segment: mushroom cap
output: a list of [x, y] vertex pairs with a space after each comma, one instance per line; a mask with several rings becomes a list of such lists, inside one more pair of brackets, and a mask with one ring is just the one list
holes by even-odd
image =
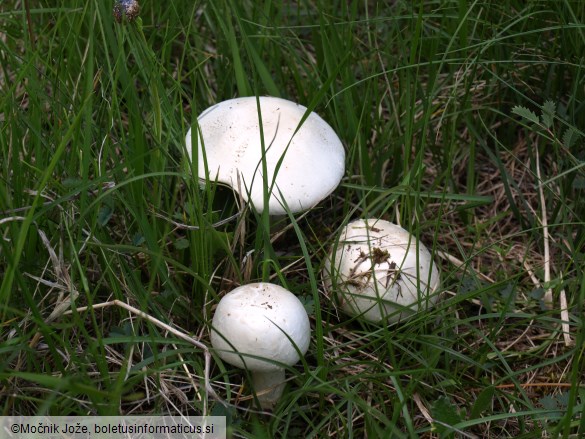
[[[439, 297], [433, 294], [438, 288], [440, 280], [438, 270], [427, 248], [408, 232], [399, 226], [384, 220], [375, 219], [353, 221], [345, 227], [325, 263], [323, 271], [323, 278], [326, 289], [335, 293], [344, 312], [354, 316], [359, 315], [372, 322], [379, 322], [386, 318], [388, 323], [397, 323], [421, 309], [432, 307]], [[417, 265], [417, 247], [418, 249], [418, 268]]]
[[295, 364], [300, 358], [292, 342], [296, 345], [299, 352], [304, 355], [308, 349], [310, 340], [310, 324], [305, 308], [296, 296], [284, 288], [270, 283], [253, 283], [238, 287], [223, 297], [217, 307], [212, 321], [211, 342], [219, 357], [232, 365], [254, 371], [270, 372], [282, 368], [271, 361], [291, 365]]
[[[276, 176], [268, 204], [270, 215], [286, 214], [283, 199], [292, 213], [311, 208], [327, 196], [338, 186], [345, 169], [345, 153], [342, 143], [331, 127], [316, 113], [311, 112], [301, 125], [301, 120], [307, 111], [306, 107], [287, 100], [273, 97], [259, 97], [264, 143], [266, 151], [267, 180], [269, 190]], [[258, 212], [263, 212], [262, 144], [256, 97], [242, 97], [221, 102], [204, 111], [198, 118], [200, 133], [198, 140], [198, 177], [203, 180], [216, 180], [230, 186], [246, 200], [251, 202]], [[192, 154], [192, 136], [190, 128], [186, 138], [186, 146], [190, 159]], [[205, 172], [203, 149], [207, 160], [208, 176]], [[238, 174], [241, 178], [238, 187]]]

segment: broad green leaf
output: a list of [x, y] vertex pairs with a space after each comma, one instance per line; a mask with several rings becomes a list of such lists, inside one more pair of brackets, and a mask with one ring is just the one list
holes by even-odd
[[132, 241], [132, 245], [136, 246], [140, 246], [141, 245], [145, 242], [146, 238], [140, 233], [135, 233], [133, 236]]
[[514, 286], [512, 283], [508, 283], [500, 292], [501, 297], [506, 300], [511, 299], [513, 298], [514, 290]]
[[78, 178], [66, 178], [62, 180], [62, 183], [64, 187], [69, 189], [72, 188], [77, 188], [83, 185], [83, 180]]
[[563, 410], [567, 409], [570, 400], [570, 396], [569, 392], [563, 391], [565, 392], [560, 393], [556, 398], [559, 408], [563, 409]]
[[480, 417], [483, 412], [489, 408], [492, 402], [495, 389], [492, 385], [484, 389], [479, 393], [473, 406], [470, 413], [470, 419], [476, 419]]
[[573, 182], [572, 187], [575, 189], [581, 189], [579, 190], [585, 189], [585, 178], [579, 177], [577, 177]]
[[557, 410], [558, 408], [557, 404], [557, 400], [552, 397], [553, 396], [547, 395], [539, 399], [538, 401], [545, 409], [550, 410]]
[[448, 427], [458, 424], [462, 420], [456, 406], [446, 397], [441, 397], [432, 405], [432, 415], [434, 420], [439, 422], [434, 423], [435, 430], [443, 437], [453, 437], [454, 430]]
[[512, 113], [517, 115], [521, 117], [527, 121], [532, 122], [538, 125], [540, 121], [537, 115], [532, 111], [525, 107], [520, 106], [516, 106], [512, 108]]
[[182, 250], [188, 248], [190, 244], [189, 240], [182, 238], [175, 241], [174, 245], [175, 249], [180, 250]]
[[547, 395], [539, 399], [539, 402], [547, 412], [546, 414], [546, 418], [551, 420], [554, 419], [558, 419], [562, 416], [563, 410], [560, 409], [556, 398], [549, 395]]
[[548, 130], [552, 127], [556, 110], [556, 106], [555, 102], [551, 100], [547, 100], [543, 105], [542, 110], [542, 115], [541, 117], [542, 123]]
[[533, 290], [528, 294], [529, 296], [530, 297], [535, 300], [540, 300], [544, 297], [545, 289], [540, 287]]
[[113, 210], [110, 206], [104, 205], [99, 209], [98, 216], [97, 220], [99, 225], [103, 227], [107, 224], [113, 215]]
[[569, 127], [564, 133], [562, 139], [563, 145], [566, 149], [570, 149], [575, 143], [580, 136], [580, 135], [573, 127]]
[[300, 300], [304, 307], [308, 315], [313, 315], [314, 313], [314, 300], [312, 296], [308, 295], [301, 295], [303, 296], [298, 296], [299, 301]]

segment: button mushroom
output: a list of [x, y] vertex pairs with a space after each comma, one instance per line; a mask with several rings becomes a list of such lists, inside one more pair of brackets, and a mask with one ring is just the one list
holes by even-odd
[[[198, 118], [199, 136], [190, 129], [186, 137], [186, 148], [190, 158], [197, 153], [198, 167], [198, 177], [203, 180], [225, 183], [236, 191], [260, 213], [264, 210], [263, 155], [262, 136], [264, 140], [267, 188], [269, 193], [268, 206], [270, 215], [281, 215], [286, 213], [285, 205], [294, 213], [314, 207], [337, 187], [345, 171], [345, 154], [341, 141], [330, 126], [313, 111], [303, 121], [307, 108], [290, 101], [273, 97], [252, 97], [242, 97], [221, 102], [204, 111]], [[197, 151], [193, 152], [192, 138], [197, 144]], [[262, 122], [262, 132], [260, 128], [260, 117]]]
[[212, 321], [211, 343], [218, 356], [227, 363], [246, 369], [250, 372], [256, 394], [263, 409], [272, 409], [283, 393], [285, 383], [285, 373], [284, 366], [294, 365], [308, 349], [310, 340], [310, 326], [307, 314], [302, 304], [296, 296], [284, 288], [270, 283], [253, 283], [238, 287], [223, 297], [216, 308]]
[[396, 323], [422, 309], [433, 306], [437, 300], [436, 292], [439, 286], [439, 272], [427, 248], [408, 232], [400, 227], [387, 221], [376, 219], [351, 221], [344, 229], [325, 262], [323, 276], [325, 288], [336, 295], [343, 311], [354, 316], [360, 316], [369, 321], [378, 322]]

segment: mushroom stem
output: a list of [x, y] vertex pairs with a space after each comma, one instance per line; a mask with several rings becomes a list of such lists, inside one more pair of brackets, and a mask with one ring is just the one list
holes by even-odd
[[256, 394], [262, 408], [263, 409], [273, 409], [284, 391], [285, 383], [285, 370], [281, 368], [274, 371], [251, 371], [251, 376]]
[[268, 410], [274, 407], [283, 392], [285, 384], [285, 368], [294, 364], [307, 352], [310, 342], [310, 322], [304, 306], [294, 294], [280, 286], [268, 283], [254, 283], [240, 286], [223, 297], [215, 310], [212, 323], [211, 342], [218, 356], [226, 362], [249, 371], [253, 387], [263, 409]]

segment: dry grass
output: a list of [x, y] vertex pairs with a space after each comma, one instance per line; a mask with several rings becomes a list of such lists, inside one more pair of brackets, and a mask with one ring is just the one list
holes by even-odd
[[[251, 4], [146, 4], [143, 8], [144, 28], [114, 25], [107, 5], [79, 3], [76, 11], [32, 11], [37, 49], [51, 49], [57, 65], [76, 65], [76, 71], [65, 74], [27, 44], [25, 31], [17, 26], [25, 16], [11, 14], [0, 43], [11, 49], [0, 56], [0, 79], [11, 84], [12, 95], [0, 99], [0, 272], [3, 284], [0, 292], [0, 399], [4, 413], [60, 412], [91, 414], [226, 414], [237, 436], [298, 437], [451, 437], [442, 423], [458, 426], [456, 437], [544, 437], [583, 431], [582, 415], [560, 416], [583, 405], [582, 313], [583, 207], [573, 176], [582, 176], [580, 151], [563, 149], [561, 127], [579, 127], [582, 96], [577, 59], [581, 27], [536, 33], [531, 31], [576, 21], [569, 11], [511, 1], [509, 5], [457, 8], [454, 2], [430, 2], [419, 10], [405, 3], [368, 2], [339, 10], [319, 10], [312, 4], [287, 4], [291, 11], [272, 8], [270, 22]], [[182, 163], [182, 139], [195, 114], [213, 102], [240, 94], [267, 94], [271, 86], [262, 67], [284, 96], [305, 103], [320, 95], [316, 110], [340, 133], [347, 150], [347, 171], [342, 184], [328, 200], [269, 235], [264, 223], [227, 190], [199, 186]], [[344, 316], [322, 286], [319, 270], [341, 226], [351, 219], [373, 215], [404, 225], [432, 249], [442, 273], [442, 301], [431, 312], [387, 329]], [[246, 375], [209, 357], [209, 320], [220, 296], [241, 284], [262, 279], [286, 285], [305, 302], [315, 335], [305, 361], [287, 372], [290, 383], [280, 405], [270, 414], [256, 410]], [[543, 90], [559, 104], [553, 132], [524, 124], [510, 112], [515, 104], [539, 109]], [[15, 267], [12, 256], [27, 219], [32, 225]], [[66, 138], [64, 159], [50, 169], [51, 156]], [[548, 309], [544, 294], [553, 291], [553, 307]], [[544, 186], [539, 182], [562, 175]], [[37, 193], [41, 202], [30, 209]]]

